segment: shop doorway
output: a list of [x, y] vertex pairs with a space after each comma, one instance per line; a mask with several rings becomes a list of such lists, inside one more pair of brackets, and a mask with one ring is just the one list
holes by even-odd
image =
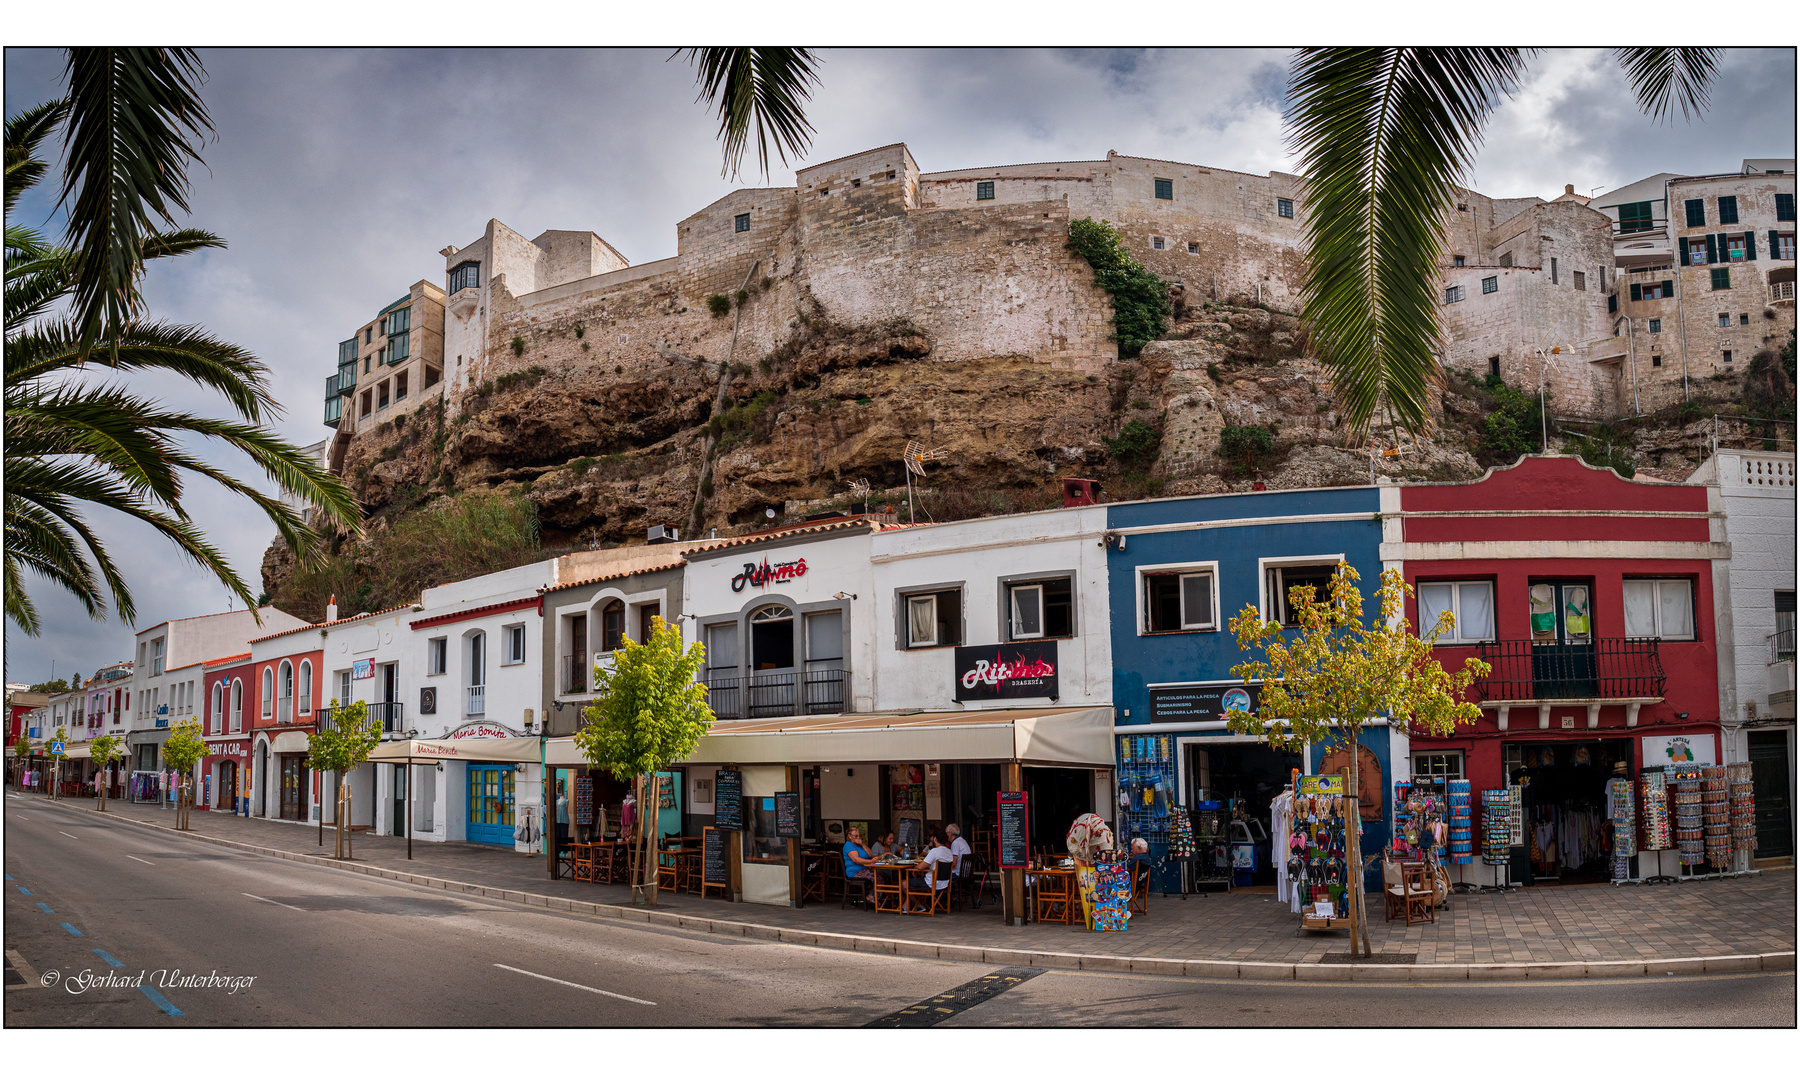
[[1524, 842], [1531, 878], [1514, 884], [1585, 884], [1611, 881], [1611, 825], [1607, 810], [1606, 786], [1618, 761], [1627, 763], [1627, 775], [1631, 775], [1632, 748], [1630, 739], [1503, 743], [1503, 757], [1507, 782], [1522, 786]]
[[469, 842], [511, 846], [514, 842], [514, 767], [507, 764], [474, 762], [468, 766], [467, 793], [468, 812], [466, 838]]
[[235, 761], [228, 760], [221, 762], [219, 769], [218, 800], [216, 804], [218, 809], [235, 811], [236, 807], [238, 776], [238, 767]]
[[284, 820], [300, 821], [304, 798], [305, 776], [304, 755], [282, 753], [279, 757], [279, 817]]
[[392, 828], [390, 836], [402, 837], [407, 835], [406, 826], [407, 784], [408, 765], [396, 764], [393, 768]]
[[1087, 769], [1041, 768], [1026, 767], [1023, 771], [1023, 783], [1028, 796], [1028, 817], [1032, 849], [1065, 850], [1066, 838], [1076, 818], [1093, 810], [1093, 771]]
[[1204, 802], [1219, 802], [1229, 824], [1234, 875], [1247, 871], [1251, 886], [1274, 885], [1276, 879], [1270, 833], [1270, 814], [1273, 801], [1290, 782], [1293, 771], [1303, 767], [1301, 754], [1276, 750], [1255, 742], [1207, 740], [1202, 743], [1186, 743], [1186, 806], [1193, 808]]
[[1748, 755], [1752, 770], [1756, 820], [1757, 858], [1789, 857], [1794, 854], [1788, 742], [1792, 731], [1748, 732]]

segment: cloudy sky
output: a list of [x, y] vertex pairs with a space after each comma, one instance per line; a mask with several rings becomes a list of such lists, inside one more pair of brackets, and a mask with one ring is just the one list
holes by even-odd
[[[696, 101], [692, 69], [664, 51], [262, 50], [204, 50], [206, 100], [218, 132], [192, 173], [193, 224], [223, 235], [230, 247], [155, 268], [147, 287], [154, 316], [202, 325], [264, 359], [286, 413], [279, 430], [301, 445], [322, 439], [323, 382], [335, 369], [335, 344], [420, 277], [442, 282], [441, 247], [476, 240], [491, 216], [530, 236], [544, 229], [594, 229], [635, 263], [675, 254], [675, 222], [737, 186], [721, 177], [714, 122]], [[904, 140], [925, 171], [1015, 162], [1101, 158], [1110, 150], [1251, 172], [1291, 168], [1280, 130], [1286, 53], [1232, 48], [1214, 51], [827, 51], [811, 116], [818, 130], [809, 162]], [[1496, 197], [1602, 192], [1657, 172], [1702, 173], [1737, 170], [1742, 158], [1794, 156], [1795, 53], [1770, 49], [1728, 52], [1709, 113], [1696, 123], [1655, 124], [1638, 113], [1617, 67], [1604, 52], [1556, 49], [1539, 57], [1523, 90], [1497, 114], [1471, 184]], [[44, 581], [29, 582], [48, 629], [35, 641], [6, 626], [6, 679], [36, 681], [130, 656], [132, 631], [115, 620], [96, 625]], [[142, 528], [96, 515], [136, 592], [140, 625], [224, 609], [228, 594]], [[253, 583], [272, 530], [249, 505], [196, 487], [188, 507]], [[61, 52], [7, 49], [4, 100], [8, 114], [61, 93]], [[55, 227], [48, 183], [19, 209], [18, 222]], [[173, 384], [143, 384], [182, 406], [216, 410], [218, 405]], [[791, 184], [793, 162], [767, 183]]]

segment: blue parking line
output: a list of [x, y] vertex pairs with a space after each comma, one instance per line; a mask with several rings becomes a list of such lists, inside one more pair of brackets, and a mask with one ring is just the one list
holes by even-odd
[[37, 906], [44, 912], [48, 914], [55, 914], [54, 910], [49, 907], [45, 902], [37, 902], [36, 906]]
[[140, 991], [167, 1014], [173, 1017], [182, 1017], [186, 1014], [176, 1007], [155, 989], [146, 985], [139, 985]]
[[18, 889], [18, 891], [27, 896], [33, 895], [29, 890], [22, 886], [16, 886]]
[[4, 875], [6, 881], [11, 881], [15, 880], [12, 875], [8, 874]]
[[123, 966], [121, 962], [117, 960], [103, 949], [95, 948], [92, 951], [112, 967], [119, 968]]
[[60, 925], [67, 930], [71, 935], [80, 937], [85, 935], [71, 924], [67, 922], [64, 922]]

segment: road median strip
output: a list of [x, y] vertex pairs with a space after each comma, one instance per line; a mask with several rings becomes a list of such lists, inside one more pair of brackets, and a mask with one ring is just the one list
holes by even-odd
[[1432, 982], [1620, 978], [1796, 970], [1796, 951], [1654, 960], [1466, 963], [1405, 965], [1293, 963], [1113, 956], [998, 947], [951, 945], [866, 935], [798, 929], [572, 899], [455, 881], [367, 864], [347, 864], [328, 857], [287, 851], [170, 827], [129, 817], [109, 818], [156, 831], [275, 858], [528, 906], [726, 936], [743, 937], [843, 951], [873, 952], [921, 958], [927, 949], [939, 960], [1024, 965], [1060, 970], [1261, 981], [1404, 981]]

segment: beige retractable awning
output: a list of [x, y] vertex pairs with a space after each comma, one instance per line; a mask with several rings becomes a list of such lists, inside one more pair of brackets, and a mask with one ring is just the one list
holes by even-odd
[[91, 744], [83, 744], [78, 746], [70, 747], [65, 755], [68, 760], [78, 760], [91, 759]]
[[296, 731], [284, 731], [275, 735], [270, 744], [270, 752], [276, 754], [309, 752], [310, 739], [308, 733]]
[[540, 760], [540, 744], [537, 738], [472, 738], [457, 740], [405, 740], [382, 743], [370, 756], [368, 760], [391, 762], [429, 760], [454, 760], [523, 763], [534, 763]]
[[[896, 762], [1020, 763], [1031, 766], [1102, 768], [1113, 766], [1111, 706], [1068, 709], [1013, 709], [791, 717], [717, 721], [682, 764], [774, 764]], [[581, 766], [587, 763], [569, 738], [549, 740], [545, 761], [554, 766]]]

